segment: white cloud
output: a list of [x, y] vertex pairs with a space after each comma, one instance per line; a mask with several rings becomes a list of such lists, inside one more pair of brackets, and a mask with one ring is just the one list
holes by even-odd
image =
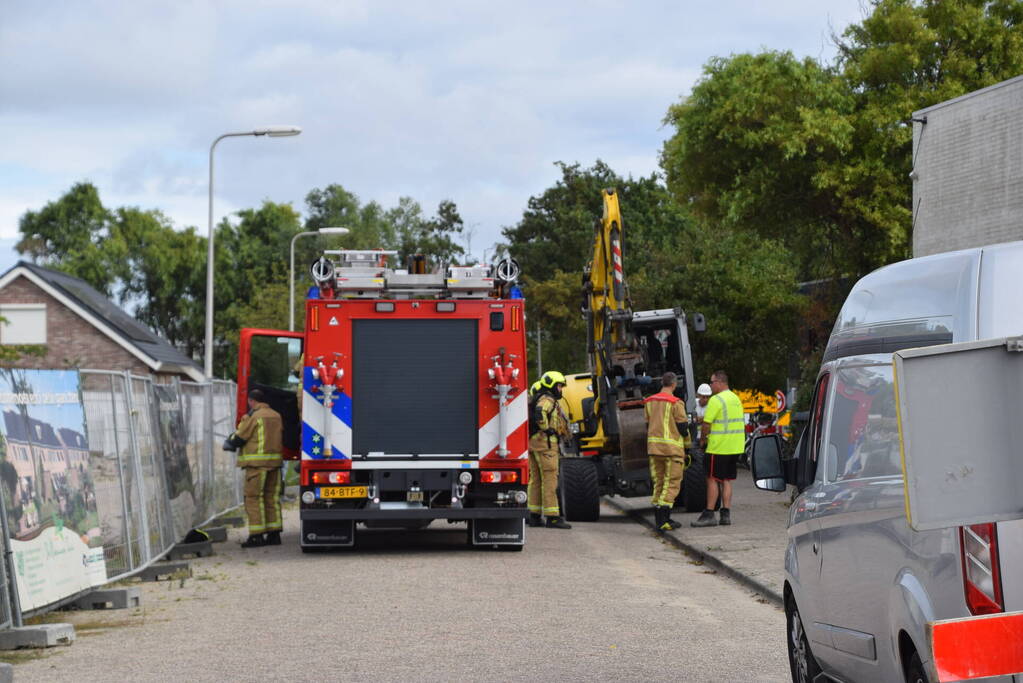
[[300, 210], [310, 189], [339, 182], [363, 198], [393, 205], [402, 194], [414, 197], [431, 213], [442, 198], [454, 199], [467, 223], [478, 227], [473, 246], [498, 238], [500, 227], [516, 222], [530, 195], [539, 193], [558, 177], [553, 161], [590, 163], [601, 157], [622, 174], [646, 175], [657, 169], [657, 153], [668, 132], [660, 124], [667, 107], [692, 87], [708, 57], [768, 47], [828, 58], [829, 20], [837, 29], [861, 17], [859, 0], [691, 3], [525, 2], [516, 3], [287, 0], [164, 3], [123, 1], [12, 5], [0, 30], [0, 129], [15, 132], [0, 147], [0, 238], [16, 235], [17, 218], [86, 178], [96, 183], [106, 204], [160, 208], [178, 224], [205, 227], [209, 144], [221, 133], [271, 124], [296, 124], [305, 130], [299, 138], [224, 140], [216, 149], [216, 216], [269, 199], [292, 202]]

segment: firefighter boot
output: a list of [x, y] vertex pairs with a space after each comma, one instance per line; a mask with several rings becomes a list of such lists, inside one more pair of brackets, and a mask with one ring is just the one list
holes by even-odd
[[262, 534], [250, 534], [247, 540], [241, 543], [241, 548], [248, 548], [261, 547], [266, 545], [266, 542]]
[[715, 516], [713, 511], [705, 509], [700, 515], [699, 518], [690, 523], [692, 527], [706, 527], [718, 525], [718, 521]]
[[573, 527], [568, 523], [560, 516], [556, 516], [552, 517], [548, 517], [546, 521], [546, 528], [569, 529]]
[[265, 534], [265, 545], [274, 546], [281, 545], [281, 531], [272, 531]]
[[542, 519], [541, 514], [537, 513], [530, 513], [526, 524], [530, 527], [543, 527], [544, 525]]
[[665, 531], [670, 530], [671, 527], [666, 523], [665, 518], [666, 518], [665, 509], [663, 506], [654, 506], [655, 515], [654, 526], [657, 531]]
[[663, 506], [664, 514], [664, 523], [668, 525], [672, 531], [679, 528], [683, 525], [670, 517], [671, 511], [671, 506]]

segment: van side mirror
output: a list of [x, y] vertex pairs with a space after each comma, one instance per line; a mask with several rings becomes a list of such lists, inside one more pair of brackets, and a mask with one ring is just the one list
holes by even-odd
[[751, 466], [753, 479], [756, 487], [760, 489], [776, 492], [782, 492], [786, 490], [786, 481], [782, 465], [782, 438], [778, 435], [762, 435], [754, 439], [752, 446]]
[[703, 314], [695, 311], [692, 315], [693, 328], [695, 332], [706, 332], [706, 322], [705, 318]]

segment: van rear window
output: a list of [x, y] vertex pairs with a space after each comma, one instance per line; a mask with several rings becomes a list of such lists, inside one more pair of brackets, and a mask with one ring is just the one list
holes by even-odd
[[828, 441], [829, 445], [826, 461], [827, 481], [841, 481], [864, 478], [897, 476], [902, 474], [892, 368], [891, 364], [845, 368], [841, 369], [834, 376], [835, 385]]

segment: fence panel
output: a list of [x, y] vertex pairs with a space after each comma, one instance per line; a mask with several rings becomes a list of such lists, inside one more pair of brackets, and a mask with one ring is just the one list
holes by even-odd
[[215, 380], [211, 388], [213, 407], [213, 424], [210, 432], [213, 440], [212, 447], [213, 472], [216, 493], [215, 504], [218, 509], [226, 509], [242, 504], [242, 481], [240, 473], [235, 464], [236, 458], [234, 453], [225, 451], [220, 446], [233, 431], [235, 426], [235, 387], [233, 383]]
[[[232, 456], [218, 447], [233, 427], [235, 384], [228, 382], [155, 384], [151, 378], [109, 371], [79, 371], [17, 370], [2, 377], [4, 413], [0, 423], [0, 520], [3, 524], [3, 551], [11, 563], [0, 562], [0, 629], [20, 623], [22, 609], [29, 613], [44, 611], [97, 585], [138, 571], [165, 553], [191, 529], [241, 504], [240, 478]], [[39, 536], [85, 547], [79, 562], [76, 552], [40, 553], [37, 548]], [[78, 563], [76, 574], [68, 558]], [[79, 578], [84, 561], [87, 572]]]
[[128, 573], [139, 564], [140, 526], [130, 513], [139, 507], [137, 487], [133, 485], [134, 474], [133, 456], [129, 443], [127, 424], [127, 411], [123, 399], [124, 376], [112, 373], [83, 373], [81, 375], [81, 392], [89, 444], [89, 467], [95, 483], [96, 499], [108, 578]]

